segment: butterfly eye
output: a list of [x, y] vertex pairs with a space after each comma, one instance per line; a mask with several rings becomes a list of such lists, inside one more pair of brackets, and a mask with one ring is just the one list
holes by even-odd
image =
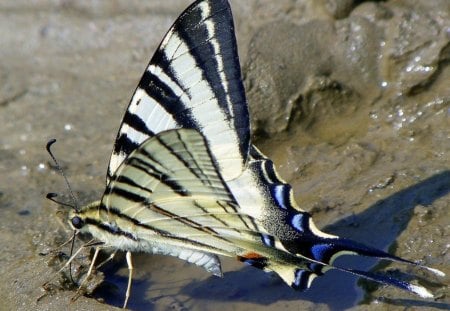
[[72, 218], [71, 221], [72, 224], [75, 229], [81, 229], [83, 227], [84, 223], [82, 219], [80, 217], [76, 216]]

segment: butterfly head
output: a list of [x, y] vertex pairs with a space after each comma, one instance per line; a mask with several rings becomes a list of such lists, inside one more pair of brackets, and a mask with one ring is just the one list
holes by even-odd
[[86, 217], [82, 210], [78, 211], [74, 210], [72, 210], [69, 214], [68, 222], [72, 229], [79, 232], [89, 231], [88, 228], [86, 221]]
[[71, 227], [75, 230], [84, 233], [91, 231], [89, 227], [90, 220], [94, 220], [98, 218], [98, 210], [99, 202], [94, 202], [90, 204], [85, 206], [84, 206], [79, 209], [74, 209], [69, 212], [68, 222]]
[[72, 227], [76, 230], [81, 230], [85, 224], [85, 221], [79, 216], [78, 215], [74, 215], [74, 216], [70, 218], [70, 223]]

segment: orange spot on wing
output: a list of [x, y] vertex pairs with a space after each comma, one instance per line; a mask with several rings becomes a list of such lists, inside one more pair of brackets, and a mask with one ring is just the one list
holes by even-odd
[[248, 252], [248, 253], [241, 255], [243, 256], [239, 256], [237, 257], [241, 257], [245, 259], [254, 259], [252, 260], [259, 259], [264, 259], [265, 257], [257, 253], [253, 252]]

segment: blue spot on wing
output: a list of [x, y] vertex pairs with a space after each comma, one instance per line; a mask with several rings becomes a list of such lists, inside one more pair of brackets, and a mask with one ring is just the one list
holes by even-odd
[[291, 218], [291, 223], [294, 228], [299, 232], [302, 233], [304, 232], [306, 228], [305, 223], [304, 224], [305, 219], [304, 215], [300, 213], [298, 213]]
[[327, 244], [316, 244], [311, 247], [311, 252], [315, 260], [322, 262], [329, 260], [327, 254], [329, 250], [333, 251], [333, 249]]
[[288, 185], [283, 185], [277, 184], [279, 185], [272, 185], [270, 186], [270, 190], [271, 196], [274, 202], [280, 209], [287, 210], [292, 209], [290, 202], [290, 191], [291, 187]]

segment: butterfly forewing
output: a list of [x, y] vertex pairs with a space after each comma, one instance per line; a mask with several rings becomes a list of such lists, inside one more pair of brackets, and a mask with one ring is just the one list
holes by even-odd
[[146, 141], [133, 151], [117, 170], [106, 190], [102, 200], [102, 206], [108, 210], [111, 219], [116, 217], [115, 222], [130, 221], [135, 227], [135, 233], [137, 238], [158, 240], [162, 245], [166, 244], [230, 255], [243, 252], [227, 238], [241, 238], [261, 241], [258, 225], [251, 217], [239, 213], [236, 203], [219, 174], [202, 135], [194, 130], [180, 129], [163, 132]]
[[132, 98], [121, 125], [109, 165], [108, 180], [124, 159], [146, 139], [162, 131], [181, 127], [197, 129], [205, 136], [222, 177], [227, 180], [237, 177], [243, 170], [247, 157], [250, 142], [249, 119], [244, 89], [242, 82], [231, 10], [226, 0], [214, 1], [198, 1], [189, 7], [177, 20], [168, 32], [151, 60]]

